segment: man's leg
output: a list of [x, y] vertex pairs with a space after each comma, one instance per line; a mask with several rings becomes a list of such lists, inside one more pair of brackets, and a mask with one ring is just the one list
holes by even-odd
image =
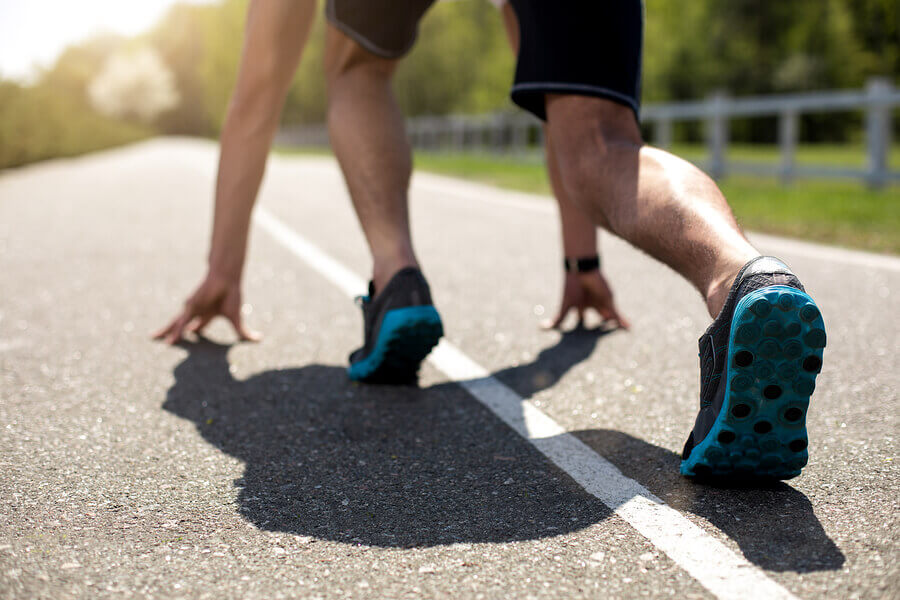
[[682, 454], [681, 472], [688, 476], [760, 477], [785, 479], [797, 476], [808, 460], [805, 415], [821, 364], [826, 337], [820, 312], [794, 273], [775, 257], [761, 257], [742, 234], [716, 185], [692, 165], [660, 150], [643, 145], [635, 116], [639, 109], [643, 6], [640, 0], [605, 3], [556, 4], [530, 0], [513, 0], [520, 21], [521, 43], [512, 100], [547, 121], [551, 146], [564, 190], [593, 220], [683, 274], [703, 295], [714, 321], [699, 339], [700, 375], [700, 409]]
[[562, 183], [569, 197], [586, 211], [594, 221], [674, 269], [688, 279], [704, 296], [710, 314], [715, 317], [723, 305], [733, 280], [743, 265], [759, 254], [741, 232], [725, 199], [713, 181], [693, 165], [662, 150], [643, 145], [634, 114], [629, 107], [598, 97], [549, 94], [546, 101], [548, 129]]
[[373, 257], [373, 280], [376, 291], [383, 289], [392, 276], [404, 267], [418, 267], [411, 240], [408, 212], [408, 189], [411, 172], [411, 150], [406, 137], [403, 118], [391, 89], [391, 79], [398, 60], [377, 57], [329, 24], [326, 43], [325, 66], [329, 97], [328, 122], [332, 147], [343, 171], [353, 203]]
[[760, 477], [786, 479], [798, 476], [808, 459], [805, 419], [816, 377], [821, 368], [826, 336], [820, 312], [797, 278], [783, 262], [771, 257], [760, 257], [740, 231], [723, 196], [712, 181], [692, 165], [661, 150], [643, 146], [631, 109], [600, 98], [549, 94], [546, 103], [548, 126], [563, 185], [572, 199], [581, 204], [597, 224], [601, 224], [685, 276], [703, 293], [714, 321], [699, 340], [701, 377], [700, 409], [682, 454], [681, 473], [690, 476]]
[[[545, 125], [544, 127], [545, 153], [547, 170], [552, 190], [559, 209], [564, 257], [572, 259], [589, 257], [597, 253], [597, 228], [585, 214], [583, 210], [569, 199], [560, 177], [555, 153]], [[569, 272], [565, 273], [562, 300], [556, 316], [543, 322], [546, 328], [558, 328], [573, 309], [577, 311], [579, 323], [583, 323], [587, 307], [595, 309], [604, 320], [617, 322], [621, 327], [629, 328], [627, 320], [620, 316], [614, 304], [611, 288], [599, 269], [585, 273]], [[518, 19], [511, 4], [504, 2], [500, 8], [509, 43], [514, 54], [518, 54], [520, 40]]]
[[[393, 96], [390, 84], [397, 60], [376, 56], [330, 24], [326, 43], [325, 66], [329, 95], [328, 122], [332, 146], [341, 166], [361, 225], [373, 256], [373, 277], [368, 296], [362, 302], [364, 322], [364, 344], [350, 356], [349, 377], [359, 381], [400, 384], [414, 382], [421, 362], [438, 342], [443, 332], [440, 316], [433, 305], [429, 287], [418, 268], [411, 241], [408, 212], [408, 188], [411, 171], [411, 150], [405, 135], [403, 117]], [[425, 8], [428, 3], [423, 1], [418, 7]]]

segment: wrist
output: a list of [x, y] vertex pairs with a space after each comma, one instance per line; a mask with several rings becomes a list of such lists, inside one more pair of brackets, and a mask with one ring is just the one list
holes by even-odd
[[243, 259], [239, 257], [211, 254], [208, 263], [208, 273], [210, 277], [232, 281], [240, 281], [242, 276], [243, 266]]
[[566, 273], [589, 273], [599, 271], [601, 262], [598, 254], [583, 256], [566, 256], [563, 263]]

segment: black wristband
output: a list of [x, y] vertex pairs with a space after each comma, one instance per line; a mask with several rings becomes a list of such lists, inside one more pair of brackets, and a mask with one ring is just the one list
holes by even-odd
[[570, 258], [566, 257], [564, 260], [564, 267], [566, 272], [575, 272], [582, 273], [589, 272], [600, 269], [600, 260], [599, 255], [593, 255], [595, 256], [576, 258]]

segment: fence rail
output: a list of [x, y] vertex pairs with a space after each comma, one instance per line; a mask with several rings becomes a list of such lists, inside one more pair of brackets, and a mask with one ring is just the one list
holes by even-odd
[[[900, 91], [885, 78], [872, 78], [863, 90], [823, 91], [799, 94], [733, 98], [721, 93], [700, 101], [646, 105], [642, 110], [642, 123], [652, 129], [652, 142], [663, 148], [671, 146], [674, 122], [703, 121], [709, 158], [700, 165], [718, 179], [730, 173], [779, 176], [786, 181], [802, 176], [862, 179], [875, 188], [892, 181], [900, 181], [900, 172], [890, 170], [888, 162], [891, 145], [892, 110], [900, 105]], [[428, 150], [479, 151], [503, 153], [524, 151], [541, 146], [543, 139], [543, 129], [540, 122], [528, 114], [521, 112], [471, 116], [455, 115], [411, 118], [407, 120], [408, 135], [414, 147]], [[862, 169], [848, 167], [797, 165], [795, 159], [801, 114], [858, 111], [865, 115], [866, 167]], [[777, 164], [728, 161], [729, 122], [732, 118], [778, 116], [778, 143], [780, 159]], [[328, 144], [327, 128], [323, 124], [283, 128], [276, 141], [281, 145], [320, 146]]]

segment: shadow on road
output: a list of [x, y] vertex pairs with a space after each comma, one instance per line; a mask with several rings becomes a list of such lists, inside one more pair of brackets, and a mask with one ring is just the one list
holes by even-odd
[[[194, 423], [206, 441], [247, 464], [244, 477], [236, 481], [240, 514], [262, 529], [381, 547], [419, 547], [465, 542], [505, 542], [543, 538], [580, 530], [610, 516], [610, 510], [566, 476], [456, 384], [441, 384], [427, 389], [356, 385], [348, 381], [343, 367], [316, 365], [260, 373], [246, 380], [234, 380], [229, 370], [227, 347], [205, 340], [181, 345], [189, 354], [175, 369], [175, 384], [170, 388], [163, 408]], [[696, 485], [677, 476], [678, 457], [671, 452], [619, 432], [590, 430], [574, 433], [632, 477], [679, 510], [693, 512], [709, 520], [738, 543], [748, 559], [770, 570], [807, 571], [839, 568], [845, 559], [823, 530], [805, 496], [784, 483], [767, 489], [729, 490]], [[605, 331], [578, 330], [563, 335], [559, 343], [542, 351], [532, 363], [496, 372], [496, 376], [525, 398], [554, 384], [573, 366], [588, 357]]]
[[572, 433], [619, 468], [622, 473], [639, 482], [655, 495], [677, 510], [703, 517], [737, 543], [747, 560], [767, 570], [779, 572], [789, 571], [802, 573], [838, 569], [845, 563], [845, 556], [828, 536], [817, 518], [807, 497], [786, 483], [779, 482], [751, 487], [720, 487], [696, 484], [678, 474], [680, 455], [621, 432], [612, 430], [585, 430]]

